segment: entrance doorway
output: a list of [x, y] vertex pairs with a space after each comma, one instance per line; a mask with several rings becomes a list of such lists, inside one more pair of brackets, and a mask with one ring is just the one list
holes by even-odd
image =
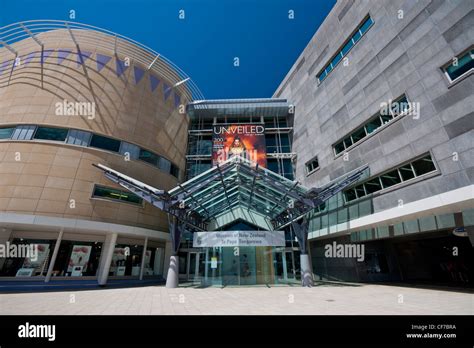
[[189, 252], [187, 255], [188, 258], [187, 263], [187, 269], [186, 276], [187, 280], [192, 281], [201, 281], [204, 274], [205, 264], [205, 253], [201, 252]]
[[285, 283], [290, 281], [294, 281], [296, 278], [296, 272], [294, 258], [294, 254], [292, 250], [276, 249], [274, 256], [274, 264], [276, 280], [279, 282]]

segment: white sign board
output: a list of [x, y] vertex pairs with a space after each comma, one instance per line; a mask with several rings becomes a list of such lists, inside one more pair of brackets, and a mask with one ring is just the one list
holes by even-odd
[[285, 238], [284, 231], [221, 231], [217, 232], [194, 232], [193, 247], [224, 247], [247, 246], [285, 246]]

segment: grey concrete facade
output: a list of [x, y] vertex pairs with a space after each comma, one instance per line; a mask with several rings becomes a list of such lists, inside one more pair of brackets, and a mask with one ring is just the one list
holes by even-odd
[[[377, 227], [387, 228], [385, 238], [397, 236], [396, 223], [405, 223], [408, 219], [401, 216], [396, 219], [375, 218], [377, 213], [394, 212], [400, 204], [422, 205], [432, 199], [434, 203], [431, 210], [405, 215], [411, 219], [434, 217], [437, 211], [447, 214], [463, 213], [465, 225], [469, 224], [473, 213], [474, 185], [474, 77], [472, 71], [453, 83], [449, 81], [443, 69], [455, 57], [474, 45], [474, 2], [467, 0], [452, 1], [434, 0], [404, 0], [356, 1], [340, 0], [336, 4], [274, 93], [274, 97], [285, 98], [296, 107], [293, 138], [293, 152], [297, 153], [295, 178], [308, 187], [319, 187], [364, 164], [369, 164], [370, 177], [378, 175], [429, 152], [437, 167], [436, 173], [377, 192], [360, 201], [359, 207], [349, 207], [348, 219], [331, 224], [331, 215], [326, 233], [310, 234], [310, 240], [319, 244], [319, 252], [325, 239], [339, 237], [345, 242], [353, 241], [348, 235], [358, 230], [352, 226], [353, 219], [350, 208], [359, 209], [365, 204], [371, 212], [363, 219], [374, 223], [367, 223], [367, 240], [377, 240]], [[347, 150], [345, 155], [335, 155], [333, 145], [358, 128], [379, 112], [381, 105], [404, 95], [412, 102], [419, 103], [420, 111], [419, 119], [409, 115], [396, 119]], [[348, 65], [338, 64], [321, 83], [317, 76], [368, 14], [374, 22], [372, 26], [346, 55]], [[467, 196], [462, 204], [446, 205], [443, 197], [451, 192]], [[304, 165], [317, 156], [320, 168], [308, 175]], [[344, 267], [354, 267], [353, 262], [338, 260]], [[353, 273], [343, 279], [362, 279]], [[341, 196], [337, 206], [347, 207]], [[340, 228], [330, 229], [338, 223]]]

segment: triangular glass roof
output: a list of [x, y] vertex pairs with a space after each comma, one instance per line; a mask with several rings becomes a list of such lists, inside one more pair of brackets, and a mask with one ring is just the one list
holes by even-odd
[[[222, 216], [238, 209], [257, 214], [265, 218], [274, 229], [280, 229], [297, 220], [328, 199], [358, 180], [367, 166], [359, 168], [322, 188], [307, 188], [297, 182], [288, 179], [241, 157], [235, 156], [222, 163], [168, 191], [157, 189], [100, 164], [95, 166], [105, 172], [106, 177], [115, 182], [191, 227], [200, 230], [207, 230], [208, 225]], [[235, 219], [242, 219], [242, 215], [236, 215]]]

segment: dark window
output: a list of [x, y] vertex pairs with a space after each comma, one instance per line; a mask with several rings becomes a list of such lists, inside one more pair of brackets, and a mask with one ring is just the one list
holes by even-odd
[[378, 177], [375, 178], [370, 180], [365, 183], [365, 187], [367, 194], [368, 194], [379, 191], [382, 189], [380, 182]]
[[363, 185], [363, 184], [356, 186], [355, 189], [356, 192], [358, 197], [362, 197], [366, 195]]
[[389, 172], [380, 176], [381, 181], [384, 188], [386, 188], [397, 184], [401, 182], [398, 171], [396, 170]]
[[369, 29], [373, 22], [371, 18], [369, 16], [366, 20], [360, 27], [361, 32], [364, 33]]
[[319, 166], [317, 156], [310, 161], [306, 163], [306, 167], [307, 173], [310, 173], [317, 169]]
[[357, 198], [356, 193], [354, 188], [350, 189], [348, 189], [345, 193], [346, 197], [346, 201], [351, 201], [356, 199]]
[[416, 175], [419, 176], [436, 170], [436, 168], [432, 160], [430, 155], [413, 162], [412, 164]]
[[403, 180], [404, 181], [409, 180], [415, 177], [415, 175], [410, 164], [408, 164], [399, 168], [400, 173]]
[[393, 117], [390, 115], [381, 115], [382, 123], [385, 124], [391, 121]]
[[119, 201], [136, 204], [142, 204], [142, 199], [134, 194], [130, 192], [112, 188], [96, 185], [95, 185], [93, 193], [93, 197], [109, 199]]
[[12, 127], [10, 128], [0, 128], [0, 139], [10, 139], [13, 132], [15, 128], [16, 127]]
[[67, 129], [60, 128], [38, 127], [34, 135], [34, 139], [50, 140], [57, 141], [65, 141], [68, 133]]
[[179, 179], [179, 169], [176, 165], [172, 164], [171, 163], [170, 174]]
[[350, 147], [352, 144], [352, 140], [350, 136], [344, 139], [344, 143], [346, 148]]
[[90, 146], [93, 147], [110, 151], [115, 152], [119, 152], [120, 146], [120, 142], [121, 141], [110, 138], [94, 134], [93, 134], [91, 139]]
[[381, 120], [379, 116], [378, 116], [372, 120], [365, 125], [367, 132], [367, 134], [369, 134], [371, 133], [382, 125]]
[[336, 155], [342, 152], [344, 152], [345, 148], [344, 147], [344, 143], [342, 142], [340, 142], [335, 145], [334, 146], [336, 154]]
[[474, 50], [471, 50], [458, 57], [457, 64], [453, 63], [446, 67], [446, 71], [452, 81], [453, 81], [466, 73], [472, 69], [474, 69]]
[[144, 149], [140, 149], [139, 159], [146, 162], [151, 164], [155, 166], [158, 166], [159, 158], [159, 156], [149, 151]]
[[356, 143], [365, 137], [366, 135], [364, 128], [361, 128], [352, 133], [352, 138], [354, 143]]

